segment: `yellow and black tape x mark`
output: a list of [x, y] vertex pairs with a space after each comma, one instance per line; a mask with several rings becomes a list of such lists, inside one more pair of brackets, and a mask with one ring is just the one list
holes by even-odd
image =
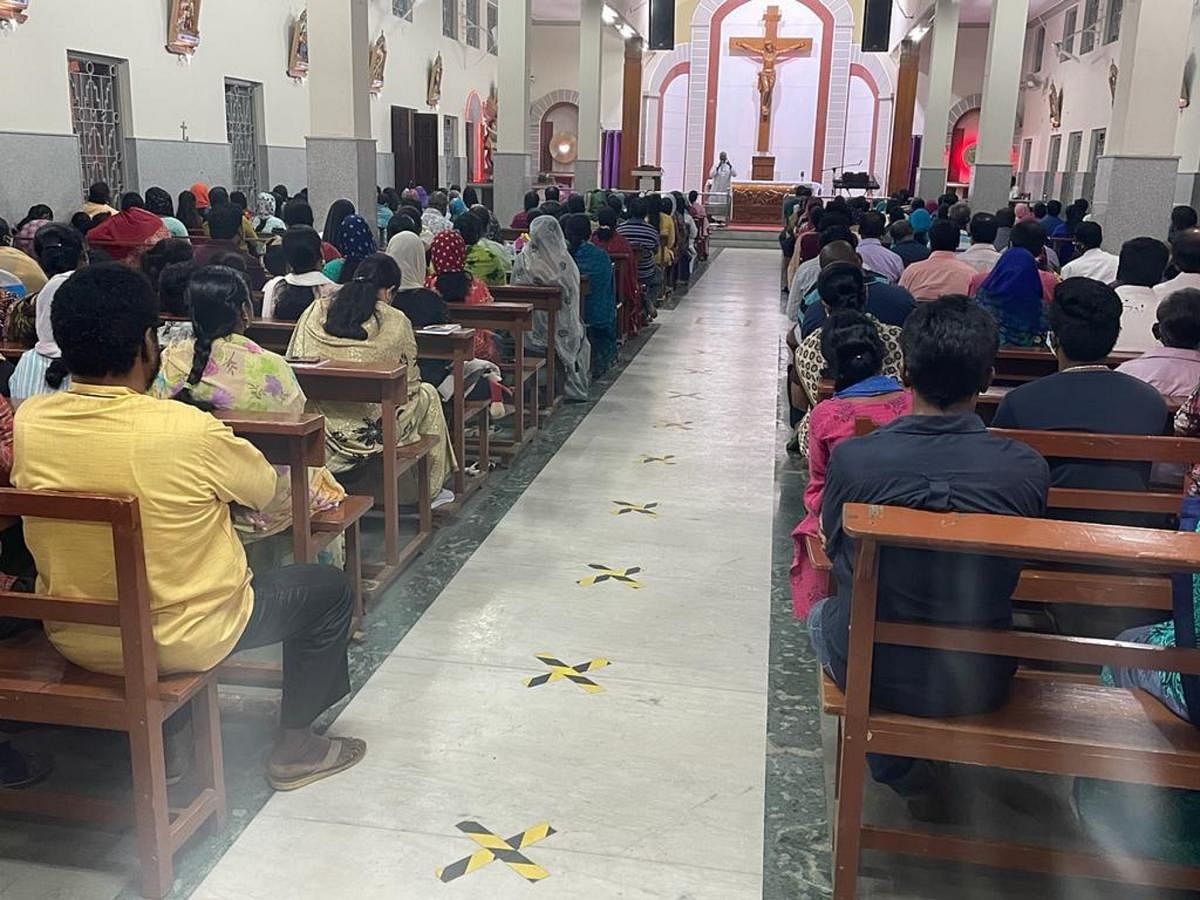
[[643, 586], [639, 581], [631, 576], [640, 573], [640, 567], [633, 567], [622, 569], [611, 568], [602, 564], [589, 564], [589, 568], [596, 570], [599, 574], [586, 577], [577, 581], [580, 586], [593, 586], [610, 580], [624, 585], [632, 589], [639, 589]]
[[597, 658], [572, 666], [547, 653], [534, 654], [538, 659], [552, 671], [524, 680], [525, 686], [532, 688], [563, 679], [573, 682], [586, 692], [591, 693], [603, 692], [604, 688], [583, 674], [610, 665], [609, 659]]
[[455, 826], [481, 848], [470, 855], [434, 872], [443, 883], [447, 883], [479, 869], [498, 859], [515, 872], [530, 882], [535, 883], [549, 876], [549, 872], [526, 857], [521, 850], [556, 833], [548, 822], [542, 822], [506, 840], [475, 821], [462, 821]]
[[613, 515], [619, 516], [631, 513], [635, 513], [640, 514], [654, 518], [658, 518], [657, 507], [660, 505], [656, 502], [641, 505], [624, 501], [615, 500], [611, 502], [619, 508], [613, 511]]

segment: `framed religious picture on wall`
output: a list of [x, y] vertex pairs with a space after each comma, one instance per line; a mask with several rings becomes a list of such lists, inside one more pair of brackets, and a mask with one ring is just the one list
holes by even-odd
[[370, 93], [374, 95], [380, 94], [384, 88], [386, 62], [388, 53], [385, 35], [381, 32], [371, 48], [369, 65], [370, 69]]
[[29, 6], [29, 0], [0, 0], [0, 21], [11, 22], [18, 24], [22, 24], [26, 22], [28, 18], [26, 14]]
[[199, 28], [201, 0], [169, 0], [168, 31], [166, 48], [169, 52], [181, 55], [191, 55], [200, 44], [200, 32]]
[[309, 56], [307, 10], [303, 10], [292, 26], [289, 59], [287, 73], [290, 78], [303, 79], [309, 71]]

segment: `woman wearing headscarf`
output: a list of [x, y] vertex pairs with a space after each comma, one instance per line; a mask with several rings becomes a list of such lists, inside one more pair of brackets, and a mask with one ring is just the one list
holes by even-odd
[[378, 251], [372, 226], [364, 219], [356, 214], [350, 214], [339, 225], [332, 243], [341, 252], [343, 258], [327, 263], [323, 273], [331, 280], [339, 284], [347, 284], [354, 278], [356, 269], [363, 260]]
[[141, 255], [160, 241], [168, 239], [170, 235], [161, 219], [146, 209], [144, 199], [136, 193], [128, 192], [121, 196], [121, 212], [91, 229], [88, 234], [88, 239], [92, 246], [103, 250], [115, 261], [122, 262], [135, 268], [140, 268]]
[[[427, 278], [426, 286], [435, 292], [447, 303], [461, 302], [473, 305], [479, 305], [493, 302], [493, 298], [485, 283], [466, 272], [467, 246], [462, 234], [454, 229], [435, 234], [430, 249], [430, 256], [434, 273]], [[486, 360], [499, 365], [500, 357], [492, 332], [476, 328], [474, 351], [476, 358]]]
[[[580, 314], [580, 272], [569, 251], [558, 221], [551, 216], [540, 216], [531, 222], [529, 242], [517, 257], [511, 283], [518, 284], [559, 287], [563, 303], [556, 319], [557, 326], [555, 338], [556, 353], [566, 374], [564, 393], [568, 400], [582, 402], [588, 399], [590, 384], [590, 348]], [[544, 311], [534, 311], [532, 331], [527, 344], [531, 350], [545, 352], [548, 345], [548, 317]]]
[[1020, 247], [1011, 247], [1002, 254], [993, 270], [980, 286], [975, 296], [978, 302], [991, 312], [999, 327], [1001, 345], [1013, 347], [1044, 347], [1047, 328], [1042, 282], [1038, 272], [1036, 260], [1028, 250]]
[[279, 231], [286, 231], [286, 225], [276, 214], [277, 207], [275, 195], [269, 192], [260, 192], [257, 197], [256, 204], [256, 214], [253, 218], [251, 224], [257, 234], [262, 235], [272, 235]]
[[933, 218], [931, 214], [922, 207], [913, 211], [908, 217], [909, 223], [913, 229], [914, 237], [919, 243], [926, 244], [928, 240], [928, 233], [933, 223]]
[[[388, 243], [387, 252], [396, 262], [400, 269], [401, 277], [399, 288], [393, 293], [392, 306], [405, 313], [416, 331], [435, 325], [445, 324], [451, 321], [446, 303], [438, 294], [425, 286], [428, 272], [425, 246], [418, 235], [411, 231], [402, 231], [395, 234]], [[443, 360], [418, 358], [422, 381], [435, 386], [440, 385], [450, 372], [450, 363]]]
[[[456, 465], [439, 394], [434, 387], [422, 381], [417, 364], [417, 346], [413, 327], [405, 315], [390, 305], [392, 293], [401, 284], [401, 272], [393, 259], [385, 254], [373, 254], [363, 261], [350, 283], [344, 285], [331, 297], [318, 298], [299, 318], [287, 355], [363, 363], [399, 363], [407, 368], [408, 401], [396, 412], [397, 446], [409, 445], [428, 435], [439, 438], [429, 453], [428, 486], [435, 508], [454, 501], [453, 493], [442, 488]], [[393, 449], [382, 446], [381, 408], [378, 404], [319, 402], [311, 406], [325, 416], [327, 466], [335, 473], [347, 472]], [[414, 502], [418, 494], [414, 471], [401, 482], [401, 502]]]
[[145, 200], [147, 210], [153, 214], [158, 215], [172, 237], [188, 239], [189, 235], [187, 227], [180, 219], [176, 218], [171, 195], [159, 187], [151, 187], [146, 191]]
[[201, 218], [207, 218], [207, 212], [212, 206], [209, 189], [205, 184], [197, 182], [190, 187], [189, 189], [195, 200], [195, 205], [200, 214]]
[[511, 261], [511, 253], [501, 242], [501, 231], [499, 222], [493, 212], [481, 204], [475, 204], [468, 207], [468, 212], [480, 219], [483, 230], [483, 240], [496, 245], [496, 249], [509, 256]]
[[355, 214], [356, 210], [353, 203], [346, 199], [338, 199], [329, 208], [322, 233], [323, 240], [336, 246], [339, 228], [346, 217]]
[[456, 197], [449, 200], [449, 214], [452, 221], [459, 216], [464, 214], [469, 210], [462, 198]]

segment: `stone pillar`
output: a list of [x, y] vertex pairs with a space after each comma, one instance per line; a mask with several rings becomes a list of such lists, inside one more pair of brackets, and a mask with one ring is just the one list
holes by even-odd
[[596, 189], [599, 185], [599, 170], [601, 154], [601, 126], [600, 117], [603, 23], [602, 16], [603, 0], [581, 0], [579, 40], [579, 72], [578, 133], [574, 188], [576, 192], [585, 193]]
[[980, 211], [995, 211], [1007, 205], [1013, 176], [1012, 153], [1028, 15], [1029, 0], [992, 0], [992, 8], [980, 114], [980, 128], [970, 194], [970, 203], [973, 209]]
[[329, 0], [323, 3], [315, 3], [309, 13], [309, 45], [311, 68], [308, 77], [310, 112], [310, 135], [306, 138], [309, 199], [318, 226], [322, 223], [330, 205], [339, 198], [350, 199], [370, 221], [376, 206], [376, 143], [371, 133], [368, 0]]
[[1106, 135], [1105, 155], [1098, 162], [1094, 214], [1103, 227], [1105, 248], [1114, 251], [1132, 237], [1148, 235], [1166, 239], [1169, 223], [1169, 210], [1175, 199], [1179, 159], [1176, 153], [1176, 130], [1180, 118], [1176, 86], [1181, 83], [1189, 48], [1189, 28], [1193, 5], [1191, 0], [1127, 0], [1122, 14], [1118, 80], [1111, 125]]
[[640, 164], [642, 90], [644, 42], [636, 37], [626, 41], [623, 79], [622, 128], [619, 187], [623, 190], [633, 190], [637, 187], [632, 172]]
[[528, 120], [530, 112], [528, 54], [531, 0], [506, 0], [499, 7], [498, 34], [499, 50], [498, 73], [498, 101], [497, 144], [493, 159], [494, 212], [502, 224], [510, 221], [512, 216], [523, 209], [523, 197], [532, 182], [527, 144]]
[[959, 22], [959, 3], [955, 0], [937, 0], [935, 17], [932, 30], [932, 41], [928, 81], [929, 93], [925, 108], [925, 125], [915, 193], [926, 198], [939, 196], [945, 192], [947, 179], [946, 148], [946, 135], [952, 96], [952, 85], [955, 63]]
[[912, 161], [912, 138], [920, 54], [918, 45], [906, 39], [901, 44], [892, 133], [893, 137], [887, 188], [889, 193], [908, 187]]

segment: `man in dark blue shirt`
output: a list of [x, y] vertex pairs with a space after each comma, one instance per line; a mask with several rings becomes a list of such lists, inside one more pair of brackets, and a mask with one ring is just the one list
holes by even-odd
[[[845, 687], [855, 546], [842, 530], [842, 506], [847, 503], [873, 503], [934, 511], [1040, 517], [1045, 513], [1050, 471], [1042, 457], [1025, 445], [991, 435], [974, 411], [978, 395], [990, 385], [998, 342], [997, 327], [989, 312], [965, 297], [952, 295], [919, 305], [904, 325], [905, 380], [913, 392], [913, 414], [896, 420], [868, 436], [839, 444], [830, 457], [822, 503], [822, 528], [839, 593], [814, 605], [808, 621], [816, 654], [837, 685]], [[883, 620], [1000, 628], [1012, 626], [1011, 596], [1022, 568], [1018, 561], [992, 557], [888, 548], [879, 563], [878, 616]], [[882, 645], [874, 651], [872, 706], [911, 715], [935, 717], [975, 714], [993, 710], [1005, 703], [1016, 661], [1007, 658]], [[910, 798], [937, 788], [938, 769], [928, 762], [869, 755], [873, 776]]]

